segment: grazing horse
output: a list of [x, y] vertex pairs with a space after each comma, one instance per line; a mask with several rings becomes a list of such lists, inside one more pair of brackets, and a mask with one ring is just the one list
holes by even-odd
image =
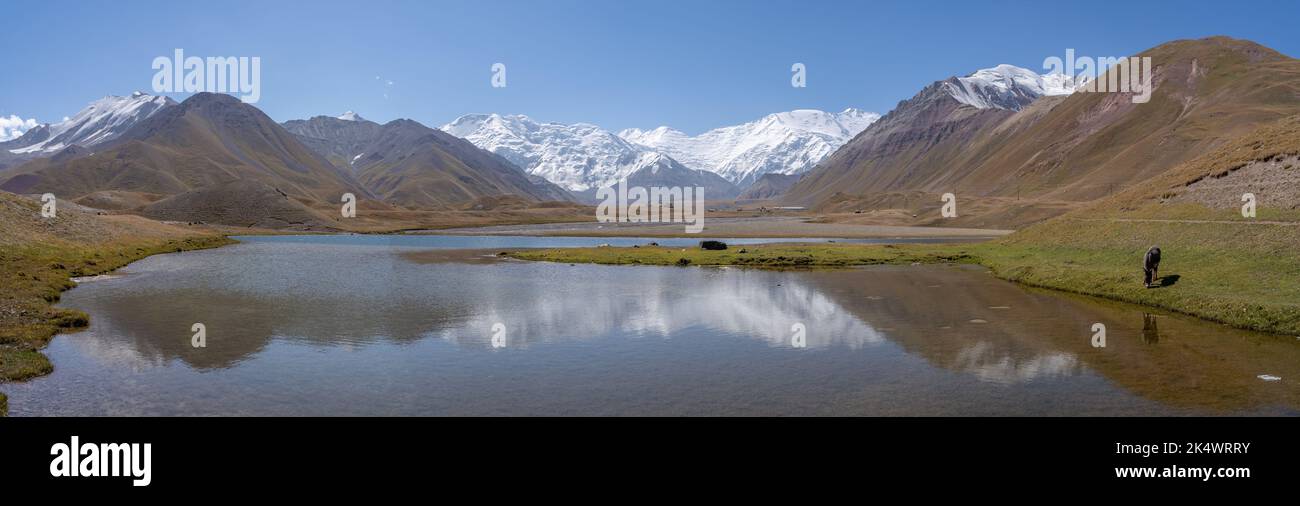
[[1143, 260], [1144, 286], [1148, 288], [1152, 287], [1158, 275], [1158, 269], [1161, 258], [1161, 251], [1158, 246], [1152, 246], [1146, 253]]

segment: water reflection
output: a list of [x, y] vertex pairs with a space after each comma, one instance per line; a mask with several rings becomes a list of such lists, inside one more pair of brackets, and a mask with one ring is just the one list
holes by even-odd
[[[57, 339], [50, 349], [56, 374], [9, 389], [15, 414], [204, 414], [1057, 414], [1296, 413], [1300, 349], [1293, 339], [1239, 332], [1189, 319], [1143, 312], [1135, 308], [1022, 288], [970, 267], [896, 266], [843, 271], [777, 272], [740, 269], [627, 267], [508, 262], [482, 265], [413, 263], [403, 256], [409, 245], [392, 246], [369, 236], [356, 241], [258, 241], [222, 249], [152, 257], [128, 267], [120, 278], [89, 282], [66, 294], [64, 304], [92, 314], [91, 330]], [[196, 321], [207, 325], [207, 349], [191, 348], [189, 328]], [[1089, 329], [1095, 321], [1108, 325], [1107, 348], [1092, 348]], [[806, 349], [791, 343], [795, 323], [806, 327]], [[493, 326], [504, 323], [504, 350], [493, 347]], [[50, 403], [78, 391], [76, 403]], [[1261, 373], [1283, 378], [1262, 382]]]
[[1142, 335], [1144, 343], [1153, 345], [1159, 343], [1159, 337], [1158, 324], [1155, 315], [1148, 313], [1143, 313], [1143, 320]]

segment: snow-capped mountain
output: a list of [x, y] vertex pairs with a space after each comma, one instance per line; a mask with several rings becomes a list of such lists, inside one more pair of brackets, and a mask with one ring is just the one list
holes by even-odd
[[443, 126], [442, 130], [467, 140], [479, 147], [500, 155], [533, 175], [542, 177], [571, 191], [581, 192], [615, 184], [619, 180], [658, 161], [641, 156], [650, 150], [628, 142], [617, 136], [594, 125], [582, 123], [568, 124], [538, 122], [524, 115], [473, 114], [463, 116]]
[[771, 114], [753, 122], [713, 129], [694, 137], [665, 126], [650, 130], [626, 129], [618, 136], [636, 145], [664, 153], [692, 168], [707, 170], [718, 174], [741, 187], [745, 187], [766, 173], [795, 174], [807, 171], [879, 118], [878, 114], [850, 108], [837, 113], [814, 110], [798, 110]]
[[21, 155], [41, 155], [52, 154], [70, 146], [91, 147], [114, 139], [139, 122], [152, 116], [164, 108], [177, 104], [173, 99], [136, 92], [129, 96], [107, 96], [92, 103], [74, 116], [63, 121], [46, 126], [37, 142], [17, 148], [11, 148], [10, 152]]
[[982, 109], [996, 108], [1017, 111], [1042, 96], [1067, 95], [1073, 93], [1077, 85], [1070, 77], [1060, 73], [1040, 75], [1030, 70], [1006, 64], [1002, 64], [995, 67], [979, 70], [968, 76], [951, 78], [943, 83], [944, 89], [955, 99], [961, 103]]
[[347, 121], [367, 121], [355, 112], [349, 110], [341, 115], [337, 117], [337, 119]]
[[[701, 187], [705, 189], [705, 198], [711, 200], [726, 200], [735, 198], [740, 192], [740, 188], [715, 173], [704, 170], [688, 168], [677, 161], [661, 153], [646, 150], [640, 155], [635, 165], [639, 168], [626, 176], [628, 185], [646, 187]], [[588, 197], [594, 197], [594, 194], [579, 193], [579, 198], [584, 200]]]

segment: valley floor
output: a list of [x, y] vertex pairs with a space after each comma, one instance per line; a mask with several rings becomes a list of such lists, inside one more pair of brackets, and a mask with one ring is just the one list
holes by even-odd
[[443, 229], [428, 232], [451, 235], [505, 235], [615, 237], [688, 237], [777, 238], [916, 238], [989, 239], [1011, 234], [1011, 230], [884, 225], [816, 222], [806, 216], [751, 216], [735, 213], [731, 216], [715, 217], [711, 214], [704, 222], [704, 232], [697, 234], [686, 233], [682, 223], [623, 223], [605, 224], [592, 221], [565, 223], [535, 224]]

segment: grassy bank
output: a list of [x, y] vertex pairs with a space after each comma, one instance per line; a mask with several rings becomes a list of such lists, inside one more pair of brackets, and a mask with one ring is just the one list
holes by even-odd
[[933, 245], [889, 245], [871, 246], [831, 243], [811, 244], [771, 244], [734, 246], [726, 250], [703, 250], [699, 248], [676, 248], [653, 246], [543, 249], [507, 252], [507, 256], [524, 260], [621, 265], [682, 265], [715, 266], [728, 265], [779, 268], [833, 268], [863, 265], [896, 264], [905, 263], [974, 262], [969, 252], [973, 249], [969, 244], [949, 246]]
[[51, 363], [39, 352], [57, 332], [85, 327], [89, 322], [88, 316], [80, 311], [52, 307], [62, 292], [77, 285], [70, 278], [104, 274], [151, 255], [215, 247], [234, 242], [221, 236], [199, 236], [190, 238], [129, 240], [81, 246], [38, 244], [20, 245], [8, 248], [0, 256], [0, 277], [6, 278], [7, 293], [0, 302], [0, 372], [0, 381], [17, 381], [47, 374], [52, 370]]
[[[1152, 306], [1242, 328], [1300, 336], [1300, 256], [1293, 254], [1300, 246], [1294, 226], [1224, 223], [1160, 223], [1059, 219], [996, 241], [976, 244], [930, 245], [778, 244], [737, 246], [721, 251], [659, 247], [550, 249], [512, 252], [508, 255], [517, 259], [573, 263], [668, 265], [728, 265], [779, 268], [827, 267], [911, 263], [976, 263], [986, 266], [998, 277], [1024, 284]], [[1143, 253], [1155, 243], [1165, 252], [1160, 273], [1164, 287], [1150, 289], [1142, 287], [1140, 264]]]
[[[53, 370], [50, 362], [40, 351], [56, 333], [82, 328], [89, 324], [89, 316], [79, 311], [53, 307], [63, 291], [74, 287], [73, 277], [104, 274], [151, 255], [215, 247], [231, 243], [219, 230], [161, 223], [134, 216], [103, 216], [62, 204], [56, 218], [43, 218], [40, 213], [40, 202], [0, 191], [0, 280], [5, 288], [0, 294], [0, 388], [5, 382], [23, 380], [47, 374]], [[0, 412], [7, 411], [7, 399], [0, 393]]]
[[[1023, 231], [999, 242], [982, 245], [975, 254], [1001, 278], [1022, 283], [1158, 307], [1241, 328], [1300, 336], [1300, 254], [1300, 235], [1294, 225], [1229, 223], [1089, 221], [1064, 219]], [[1147, 289], [1141, 285], [1140, 261], [1145, 250], [1154, 244], [1162, 247], [1161, 288]]]

